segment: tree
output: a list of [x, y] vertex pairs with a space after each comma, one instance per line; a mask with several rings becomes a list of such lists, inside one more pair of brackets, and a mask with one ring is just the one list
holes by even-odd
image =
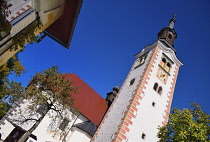
[[37, 17], [36, 21], [34, 21], [34, 22], [30, 24], [21, 31], [14, 36], [12, 38], [14, 44], [15, 45], [10, 48], [11, 52], [13, 50], [17, 51], [20, 47], [22, 51], [24, 49], [26, 44], [28, 43], [33, 44], [34, 42], [36, 43], [38, 39], [37, 38], [35, 34], [35, 32], [43, 26], [41, 21], [40, 18], [41, 17]]
[[160, 138], [160, 142], [172, 142], [170, 141], [179, 142], [209, 142], [210, 140], [210, 115], [209, 115], [203, 111], [201, 106], [195, 103], [191, 103], [192, 107], [188, 109], [180, 110], [176, 108], [172, 110], [172, 114], [169, 114], [169, 120], [168, 124], [164, 126], [159, 128], [160, 132], [159, 130], [158, 137]]
[[20, 76], [21, 74], [25, 72], [25, 70], [23, 66], [19, 60], [17, 54], [16, 54], [4, 64], [1, 66], [0, 67], [0, 118], [4, 116], [9, 108], [10, 108], [10, 104], [12, 103], [19, 97], [20, 93], [23, 89], [21, 84], [15, 81], [9, 81], [9, 79], [7, 78], [10, 74], [14, 73], [17, 75], [15, 76]]
[[[77, 87], [73, 86], [73, 83], [65, 78], [65, 74], [61, 74], [56, 66], [54, 66], [42, 72], [37, 72], [32, 78], [29, 84], [23, 92], [25, 94], [21, 96], [24, 97], [20, 100], [28, 100], [29, 104], [27, 107], [27, 113], [29, 114], [22, 114], [18, 115], [15, 119], [11, 119], [12, 122], [21, 124], [25, 123], [29, 123], [29, 122], [33, 124], [28, 130], [19, 140], [19, 142], [22, 142], [26, 140], [30, 135], [38, 126], [43, 119], [47, 114], [51, 115], [54, 122], [58, 119], [62, 119], [67, 115], [67, 111], [65, 110], [71, 111], [73, 115], [77, 114], [77, 110], [73, 107], [74, 103], [74, 99], [72, 94], [77, 93]], [[37, 114], [37, 108], [40, 108], [38, 107], [42, 107], [42, 109], [41, 113]]]
[[11, 13], [8, 9], [7, 2], [3, 1], [5, 0], [0, 0], [0, 26], [1, 24], [0, 28], [0, 32], [5, 32], [7, 34], [10, 32], [11, 28], [10, 22], [5, 18]]
[[5, 78], [9, 75], [13, 73], [17, 74], [16, 75], [16, 76], [20, 76], [21, 74], [25, 72], [24, 66], [21, 63], [18, 57], [18, 54], [16, 54], [12, 57], [5, 63], [1, 66], [0, 67], [0, 80], [6, 79]]
[[22, 87], [21, 83], [19, 83], [13, 80], [12, 81], [8, 81], [10, 80], [6, 78], [5, 80], [4, 78], [4, 82], [0, 87], [1, 87], [0, 90], [1, 88], [0, 95], [0, 118], [2, 118], [11, 107], [11, 104], [18, 100], [21, 96], [24, 88]]

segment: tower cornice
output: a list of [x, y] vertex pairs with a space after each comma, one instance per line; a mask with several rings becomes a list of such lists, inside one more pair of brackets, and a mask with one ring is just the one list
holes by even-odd
[[159, 39], [157, 42], [157, 46], [159, 46], [165, 53], [169, 53], [171, 56], [173, 61], [180, 66], [184, 65], [183, 64], [177, 57], [174, 51], [175, 50], [171, 50], [173, 49], [166, 47]]
[[144, 46], [144, 49], [135, 55], [135, 58], [138, 58], [148, 52], [152, 50], [156, 47], [158, 46], [166, 53], [167, 53], [171, 54], [172, 58], [172, 60], [180, 66], [184, 65], [183, 64], [177, 57], [174, 51], [174, 49], [167, 46], [160, 40], [159, 40], [155, 41], [155, 42], [151, 44], [146, 46], [145, 48]]

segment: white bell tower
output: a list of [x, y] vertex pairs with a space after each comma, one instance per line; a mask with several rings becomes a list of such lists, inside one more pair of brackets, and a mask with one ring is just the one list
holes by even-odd
[[174, 40], [178, 37], [174, 29], [174, 24], [176, 20], [174, 16], [170, 21], [169, 26], [162, 29], [158, 34], [158, 40], [152, 44], [145, 47], [142, 51], [135, 55], [136, 59], [130, 71], [117, 95], [106, 114], [91, 141], [94, 142], [143, 142], [157, 142], [158, 140], [157, 136], [158, 130], [158, 126], [162, 126], [166, 124], [168, 120], [168, 114], [169, 114], [179, 68], [182, 64], [180, 60], [176, 56], [176, 52], [174, 48]]

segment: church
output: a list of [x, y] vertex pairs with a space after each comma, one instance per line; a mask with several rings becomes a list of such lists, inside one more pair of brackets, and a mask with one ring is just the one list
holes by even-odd
[[[174, 91], [179, 69], [183, 64], [176, 56], [176, 51], [174, 47], [174, 41], [177, 37], [174, 27], [176, 20], [175, 15], [170, 21], [168, 26], [161, 29], [158, 35], [158, 39], [153, 43], [143, 48], [140, 52], [135, 55], [135, 60], [121, 88], [114, 87], [112, 92], [106, 94], [108, 98], [104, 99], [75, 74], [69, 74], [67, 79], [75, 82], [77, 86], [81, 87], [79, 91], [80, 95], [74, 98], [80, 114], [72, 119], [66, 118], [57, 122], [57, 127], [54, 129], [47, 129], [51, 122], [50, 116], [46, 116], [34, 132], [30, 136], [27, 142], [98, 142], [134, 142], [138, 141], [155, 142], [159, 140], [157, 136], [159, 126], [167, 125], [168, 115], [170, 111]], [[34, 124], [29, 124], [26, 126], [10, 121], [12, 117], [15, 117], [15, 112], [19, 109], [24, 110], [24, 108], [28, 102], [26, 101], [22, 101], [13, 106], [0, 122], [0, 132], [2, 135], [2, 139], [8, 142], [11, 140], [17, 140], [27, 131], [27, 127]], [[63, 129], [67, 129], [65, 134], [58, 133]], [[36, 113], [40, 113], [38, 107]]]

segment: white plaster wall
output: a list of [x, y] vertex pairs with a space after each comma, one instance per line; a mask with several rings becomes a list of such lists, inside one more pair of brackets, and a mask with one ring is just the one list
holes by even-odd
[[[81, 113], [78, 117], [76, 115], [73, 119], [69, 114], [69, 117], [71, 117], [71, 122], [69, 123], [67, 128], [66, 131], [68, 134], [62, 135], [55, 135], [62, 132], [57, 128], [58, 129], [49, 129], [49, 126], [52, 121], [52, 118], [49, 117], [49, 115], [45, 116], [45, 117], [38, 127], [33, 133], [38, 138], [37, 141], [40, 142], [50, 141], [54, 142], [58, 142], [62, 141], [65, 136], [66, 136], [66, 142], [89, 142], [91, 138], [89, 135], [82, 131], [78, 129], [79, 130], [72, 131], [73, 128], [72, 125], [84, 122], [84, 121], [88, 121], [87, 117], [86, 119]], [[60, 124], [62, 120], [58, 123], [57, 127], [59, 127]], [[29, 139], [28, 142], [30, 142]]]
[[[158, 68], [158, 64], [160, 63], [162, 55], [163, 50], [161, 49], [160, 48], [160, 52], [155, 65], [151, 74], [151, 77], [145, 90], [144, 91], [145, 93], [143, 98], [140, 103], [140, 104], [137, 109], [138, 109], [137, 115], [136, 118], [134, 118], [132, 126], [128, 136], [128, 142], [133, 142], [137, 140], [140, 141], [145, 141], [149, 142], [154, 141], [158, 141], [157, 135], [158, 131], [158, 126], [162, 126], [162, 121], [164, 121], [163, 115], [167, 115], [165, 113], [168, 97], [168, 93], [170, 90], [172, 80], [172, 76], [174, 73], [174, 71], [176, 64], [173, 65], [171, 71], [170, 70], [171, 76], [168, 77], [167, 84], [162, 83], [156, 76]], [[153, 89], [154, 83], [156, 83], [157, 81], [158, 85], [163, 87], [163, 91], [161, 96], [156, 92]], [[142, 133], [146, 134], [146, 135], [145, 139], [142, 139]], [[166, 55], [171, 59], [172, 59], [171, 54], [167, 53]], [[155, 107], [152, 106], [152, 102], [156, 103]], [[130, 73], [133, 74], [137, 74], [134, 72]]]
[[67, 142], [90, 142], [90, 141], [92, 137], [88, 134], [77, 128], [74, 127], [72, 128], [70, 133], [72, 134], [71, 138], [68, 139]]
[[[134, 70], [132, 68], [129, 75], [128, 74], [127, 79], [124, 83], [119, 94], [118, 93], [118, 98], [114, 99], [117, 101], [113, 103], [113, 107], [111, 109], [110, 107], [110, 112], [108, 113], [108, 117], [106, 118], [104, 123], [100, 126], [102, 127], [99, 131], [94, 142], [110, 142], [114, 137], [114, 133], [117, 132], [118, 126], [121, 122], [121, 120], [124, 116], [124, 112], [127, 110], [126, 106], [128, 106], [130, 102], [129, 101], [132, 97], [133, 92], [136, 88], [137, 83], [138, 84], [144, 70], [151, 57], [151, 53], [152, 53], [151, 51], [148, 55], [144, 64]], [[134, 85], [130, 86], [130, 79], [131, 81], [134, 77], [135, 79]]]
[[4, 121], [0, 120], [0, 132], [2, 136], [1, 140], [2, 138], [3, 140], [6, 139], [6, 138], [11, 132], [15, 127], [9, 122], [6, 120], [2, 120]]
[[[54, 112], [48, 112], [48, 113], [41, 122], [38, 127], [34, 130], [32, 134], [36, 136], [38, 142], [44, 142], [48, 141], [55, 142], [59, 142], [63, 140], [65, 136], [67, 141], [73, 142], [79, 142], [80, 136], [84, 142], [89, 142], [91, 137], [84, 132], [82, 131], [77, 131], [74, 133], [70, 130], [73, 124], [82, 123], [80, 122], [88, 121], [87, 117], [86, 119], [81, 113], [79, 116], [73, 116], [72, 118], [72, 114], [69, 110], [66, 117], [70, 119], [70, 121], [65, 132], [69, 133], [67, 134], [63, 134], [61, 130], [58, 128], [63, 119], [58, 119], [55, 121], [53, 121]], [[30, 103], [26, 100], [24, 100], [17, 104], [12, 106], [15, 107], [9, 110], [4, 118], [0, 120], [0, 132], [2, 135], [2, 139], [5, 139], [11, 132], [14, 128], [14, 126], [9, 122], [5, 119], [9, 119], [12, 122], [26, 130], [30, 129], [30, 127], [35, 123], [33, 122], [29, 122], [21, 124], [12, 120], [18, 119], [20, 115], [24, 115], [25, 118], [29, 115], [29, 111], [27, 108]], [[32, 142], [36, 140], [30, 138], [26, 141], [28, 142]], [[39, 113], [32, 118], [39, 118]], [[35, 108], [38, 109], [38, 108], [39, 107]]]

